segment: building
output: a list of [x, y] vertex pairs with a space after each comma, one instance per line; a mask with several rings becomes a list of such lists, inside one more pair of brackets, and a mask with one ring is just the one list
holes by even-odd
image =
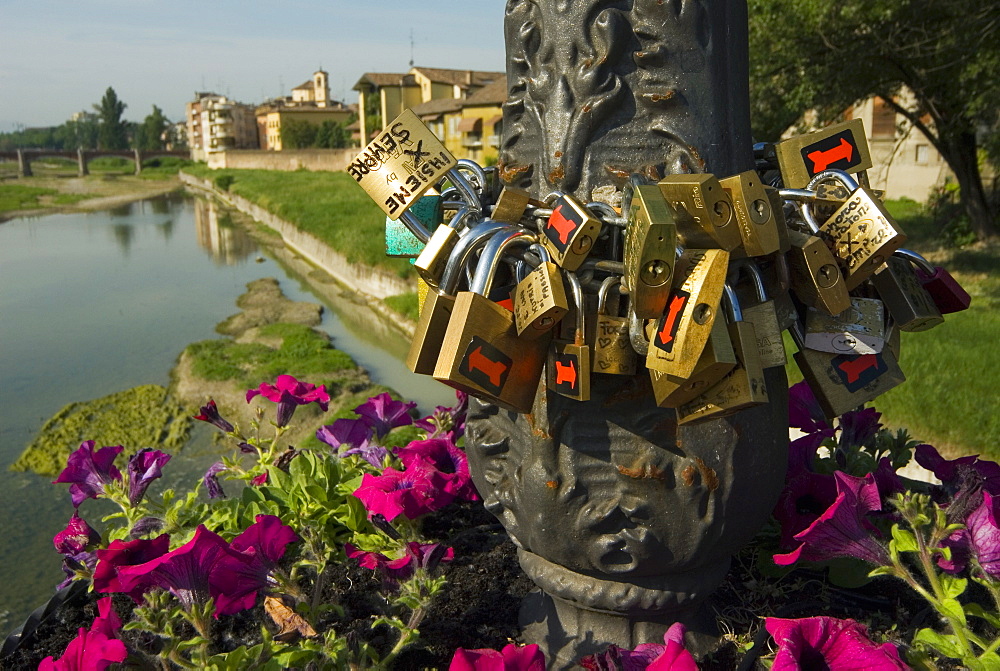
[[257, 130], [253, 107], [230, 100], [224, 96], [209, 92], [195, 92], [195, 100], [186, 104], [187, 139], [193, 160], [207, 160], [208, 154], [231, 149], [258, 149]]
[[[496, 72], [418, 67], [413, 67], [406, 73], [365, 73], [352, 88], [359, 93], [359, 110], [367, 110], [376, 107], [384, 124], [408, 108], [413, 109], [432, 101], [443, 100], [465, 100], [487, 85], [505, 79], [505, 72]], [[367, 141], [380, 128], [366, 128], [365, 114], [361, 114], [359, 119], [361, 123], [360, 134]], [[377, 106], [370, 101], [375, 96], [378, 101]]]
[[259, 148], [275, 151], [283, 150], [282, 127], [290, 121], [301, 122], [320, 127], [326, 120], [346, 125], [356, 111], [355, 106], [347, 106], [330, 98], [327, 72], [318, 69], [313, 75], [311, 79], [292, 89], [292, 95], [270, 100], [256, 108], [256, 122]]

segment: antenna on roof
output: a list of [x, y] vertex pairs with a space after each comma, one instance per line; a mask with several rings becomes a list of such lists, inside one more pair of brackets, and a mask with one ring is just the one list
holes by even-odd
[[412, 68], [414, 65], [414, 44], [413, 31], [411, 27], [410, 34], [411, 57], [408, 65]]

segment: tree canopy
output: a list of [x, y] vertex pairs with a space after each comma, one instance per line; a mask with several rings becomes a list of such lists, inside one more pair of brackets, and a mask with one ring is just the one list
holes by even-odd
[[117, 95], [112, 87], [108, 87], [100, 103], [94, 106], [99, 118], [99, 149], [125, 149], [129, 147], [127, 123], [122, 119], [122, 115], [127, 105], [118, 99]]
[[822, 121], [832, 121], [857, 102], [877, 95], [927, 137], [955, 173], [960, 188], [962, 204], [979, 239], [995, 236], [994, 215], [989, 209], [979, 168], [980, 148], [1000, 146], [996, 140], [1000, 126], [1000, 14], [991, 0], [843, 0], [833, 3], [822, 0], [749, 0], [750, 26], [752, 120], [756, 139], [775, 139], [807, 110], [814, 109]]
[[157, 106], [153, 104], [151, 113], [147, 115], [142, 124], [137, 125], [135, 137], [135, 147], [141, 150], [155, 150], [164, 148], [164, 142], [163, 135], [171, 122], [163, 115], [163, 111]]

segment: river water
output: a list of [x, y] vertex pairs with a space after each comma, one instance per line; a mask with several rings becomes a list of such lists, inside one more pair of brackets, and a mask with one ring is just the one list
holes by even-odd
[[[60, 559], [50, 541], [73, 514], [67, 487], [30, 473], [15, 473], [7, 470], [47, 419], [70, 402], [89, 400], [143, 384], [167, 384], [176, 358], [188, 343], [219, 336], [213, 331], [217, 322], [238, 311], [234, 302], [252, 279], [276, 277], [288, 298], [325, 303], [322, 328], [377, 381], [418, 402], [421, 411], [454, 401], [453, 391], [428, 378], [412, 375], [402, 362], [408, 343], [344, 291], [332, 298], [319, 299], [293, 268], [280, 264], [210, 202], [176, 194], [99, 212], [24, 218], [0, 224], [0, 512], [0, 640], [46, 599], [61, 580]], [[189, 444], [168, 466], [164, 484], [193, 477], [218, 456], [211, 448], [209, 427], [198, 425]], [[103, 511], [94, 500], [81, 505], [83, 516], [95, 522]]]

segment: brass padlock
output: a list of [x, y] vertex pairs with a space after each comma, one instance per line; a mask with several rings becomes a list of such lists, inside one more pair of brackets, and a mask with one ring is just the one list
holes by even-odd
[[783, 216], [779, 221], [760, 177], [754, 169], [718, 180], [731, 199], [743, 246], [748, 256], [765, 256], [779, 251], [781, 244], [778, 225], [784, 226]]
[[657, 184], [665, 199], [677, 213], [677, 233], [686, 248], [719, 248], [730, 252], [741, 246], [742, 240], [734, 214], [732, 202], [717, 179], [711, 173], [667, 175]]
[[655, 370], [649, 370], [654, 396], [658, 406], [668, 408], [676, 408], [704, 393], [733, 369], [738, 361], [724, 319], [715, 319], [710, 336], [695, 368], [688, 379], [676, 378]]
[[581, 285], [575, 273], [566, 272], [566, 279], [573, 297], [575, 313], [575, 327], [572, 341], [554, 340], [550, 349], [547, 366], [547, 386], [549, 390], [578, 401], [590, 400], [591, 351], [585, 340], [586, 328], [585, 320], [586, 306]]
[[738, 267], [749, 275], [755, 290], [758, 302], [742, 308], [743, 319], [753, 325], [757, 341], [758, 351], [763, 368], [780, 367], [786, 366], [787, 360], [782, 334], [782, 329], [779, 322], [775, 301], [769, 299], [763, 279], [757, 266], [751, 259], [740, 263]]
[[443, 274], [440, 287], [435, 289], [418, 280], [421, 285], [427, 288], [420, 305], [420, 313], [406, 361], [408, 367], [414, 374], [433, 375], [454, 306], [455, 294], [464, 271], [464, 267], [474, 252], [483, 246], [491, 236], [504, 227], [499, 223], [487, 221], [477, 225], [464, 236], [452, 251]]
[[893, 255], [872, 275], [871, 282], [900, 330], [912, 332], [924, 331], [943, 323], [944, 319], [929, 293], [923, 287], [914, 269], [905, 256]]
[[665, 312], [656, 322], [656, 329], [650, 341], [646, 358], [646, 367], [680, 378], [690, 377], [704, 349], [717, 314], [727, 271], [729, 256], [727, 251], [716, 249], [688, 249], [683, 252], [675, 267], [675, 278]]
[[753, 324], [743, 321], [739, 303], [734, 290], [726, 284], [723, 300], [729, 316], [728, 331], [738, 363], [720, 380], [699, 396], [677, 407], [677, 420], [679, 425], [730, 414], [743, 409], [769, 402], [763, 368], [758, 354]]
[[859, 297], [851, 297], [851, 307], [841, 313], [832, 316], [814, 308], [807, 308], [804, 325], [804, 346], [809, 349], [839, 354], [874, 354], [882, 351], [885, 339], [885, 308], [882, 300]]
[[540, 262], [538, 266], [530, 271], [525, 278], [519, 281], [515, 289], [513, 307], [518, 336], [530, 339], [539, 337], [553, 329], [569, 310], [569, 305], [558, 266], [552, 262], [547, 250], [543, 245], [533, 244], [530, 249], [539, 254]]
[[571, 195], [558, 192], [550, 195], [547, 200], [555, 199], [552, 205], [552, 213], [541, 230], [543, 236], [541, 241], [548, 249], [552, 256], [554, 262], [566, 271], [576, 271], [590, 253], [600, 233], [602, 224], [581, 202]]
[[861, 171], [873, 167], [862, 119], [853, 119], [842, 123], [831, 125], [818, 131], [789, 138], [775, 144], [774, 149], [784, 185], [789, 188], [803, 188], [813, 176], [829, 169], [838, 169], [850, 172]]
[[795, 362], [809, 385], [826, 416], [831, 419], [873, 400], [878, 396], [902, 383], [905, 378], [890, 347], [885, 347], [879, 354], [836, 354], [804, 348], [803, 335], [796, 326], [790, 331], [800, 350], [794, 354]]
[[593, 348], [594, 372], [603, 374], [634, 375], [637, 368], [637, 356], [629, 341], [628, 318], [618, 316], [619, 310], [615, 309], [613, 313], [608, 309], [608, 296], [612, 288], [620, 285], [620, 279], [616, 276], [610, 276], [602, 282], [598, 295], [596, 322]]
[[782, 254], [788, 253], [790, 247], [790, 241], [788, 235], [788, 225], [785, 217], [784, 202], [780, 195], [779, 190], [773, 187], [765, 185], [764, 189], [771, 207], [772, 213], [776, 220], [776, 227], [778, 239], [778, 251]]
[[791, 272], [792, 289], [802, 303], [821, 309], [830, 314], [838, 314], [850, 307], [850, 298], [844, 279], [837, 261], [825, 242], [818, 237], [790, 229], [789, 236], [791, 247], [787, 257]]
[[524, 215], [531, 198], [527, 190], [509, 186], [504, 186], [495, 203], [490, 215], [493, 220], [511, 224], [518, 224]]
[[625, 272], [622, 278], [622, 287], [628, 293], [632, 310], [641, 318], [657, 318], [665, 311], [675, 262], [677, 241], [676, 214], [663, 197], [658, 187], [650, 185], [634, 185], [630, 184], [623, 199], [629, 203], [628, 222], [624, 235], [623, 259]]
[[476, 213], [468, 207], [462, 207], [451, 219], [447, 224], [442, 224], [438, 226], [413, 264], [421, 278], [431, 287], [438, 287], [439, 283], [451, 254], [460, 237], [460, 231], [464, 229], [468, 221]]
[[490, 238], [484, 250], [469, 291], [458, 293], [442, 346], [442, 352], [434, 371], [434, 378], [448, 385], [510, 410], [523, 413], [530, 411], [541, 376], [550, 339], [544, 336], [533, 340], [517, 337], [513, 314], [486, 297], [503, 253], [513, 245], [526, 245], [537, 241], [537, 236], [520, 227], [507, 227]]
[[862, 187], [845, 172], [834, 170], [827, 170], [816, 175], [809, 184], [810, 189], [823, 180], [836, 179], [851, 190], [850, 196], [825, 223], [817, 227], [807, 203], [803, 208], [803, 214], [816, 235], [825, 241], [838, 260], [848, 290], [854, 289], [873, 274], [892, 254], [904, 244], [907, 238], [880, 201], [872, 195], [870, 190]]

